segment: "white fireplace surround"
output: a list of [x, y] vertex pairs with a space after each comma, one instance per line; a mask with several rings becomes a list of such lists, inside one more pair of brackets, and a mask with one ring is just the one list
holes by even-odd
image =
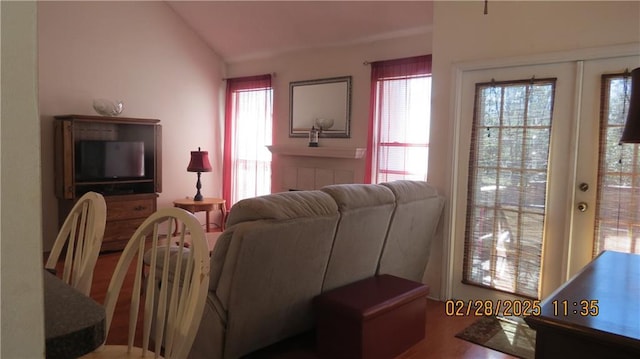
[[299, 146], [277, 145], [274, 145], [266, 147], [274, 154], [293, 156], [323, 157], [330, 158], [340, 158], [359, 159], [363, 158], [366, 152], [366, 148], [350, 147], [305, 147]]
[[363, 166], [356, 166], [354, 162], [362, 161], [366, 152], [366, 148], [350, 147], [309, 147], [285, 145], [266, 146], [278, 158], [274, 160], [273, 176], [274, 186], [273, 191], [278, 192], [292, 190], [309, 190], [318, 189], [328, 185], [350, 183], [361, 183], [363, 175], [357, 168]]

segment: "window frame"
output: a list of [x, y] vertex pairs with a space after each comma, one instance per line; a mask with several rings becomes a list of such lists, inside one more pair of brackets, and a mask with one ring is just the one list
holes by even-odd
[[[223, 196], [229, 209], [236, 202], [243, 198], [237, 198], [237, 193], [238, 173], [234, 170], [238, 160], [246, 161], [246, 158], [238, 159], [236, 149], [237, 140], [236, 137], [238, 105], [239, 94], [246, 92], [257, 91], [268, 91], [265, 95], [265, 99], [268, 103], [265, 108], [269, 113], [262, 114], [266, 122], [261, 124], [269, 129], [263, 134], [266, 135], [264, 146], [259, 146], [261, 151], [263, 150], [268, 163], [262, 167], [267, 169], [267, 173], [262, 173], [262, 178], [266, 178], [269, 183], [261, 187], [267, 187], [266, 191], [271, 192], [271, 165], [272, 157], [266, 146], [270, 145], [273, 141], [273, 90], [271, 74], [227, 79], [227, 85], [225, 103], [225, 127], [223, 161]], [[268, 193], [259, 192], [256, 188], [252, 196], [255, 196]], [[259, 171], [255, 171], [257, 179]], [[257, 188], [257, 181], [254, 186]], [[260, 161], [256, 157], [255, 161]]]
[[[370, 109], [366, 164], [365, 173], [365, 183], [379, 183], [381, 174], [385, 179], [389, 175], [399, 175], [403, 178], [409, 178], [427, 180], [428, 172], [429, 142], [431, 116], [430, 99], [432, 80], [431, 67], [432, 55], [422, 55], [413, 57], [375, 62], [371, 63], [372, 68], [371, 77]], [[383, 88], [384, 84], [399, 80], [409, 81], [418, 78], [429, 78], [428, 103], [428, 115], [424, 142], [407, 141], [406, 135], [404, 141], [383, 141], [385, 132], [382, 128], [382, 113], [386, 112], [381, 94], [385, 92]], [[390, 153], [390, 150], [399, 148], [409, 149], [414, 148], [424, 148], [426, 157], [423, 176], [411, 173], [406, 166], [401, 170], [380, 166], [381, 153]], [[405, 99], [410, 91], [405, 87]]]

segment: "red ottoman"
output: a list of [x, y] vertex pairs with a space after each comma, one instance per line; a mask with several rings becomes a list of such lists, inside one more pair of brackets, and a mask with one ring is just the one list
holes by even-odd
[[424, 338], [425, 334], [426, 297], [429, 292], [429, 287], [423, 284], [390, 275], [380, 275], [353, 283], [324, 293], [314, 299], [314, 304], [317, 322], [317, 349], [322, 358], [348, 359], [354, 358], [371, 359], [390, 359], [400, 354]]

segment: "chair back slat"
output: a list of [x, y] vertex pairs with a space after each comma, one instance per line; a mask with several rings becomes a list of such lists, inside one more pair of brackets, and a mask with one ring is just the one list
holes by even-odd
[[[76, 229], [75, 225], [74, 227], [76, 230], [77, 234], [75, 242], [76, 242], [75, 251], [75, 256], [80, 268], [86, 259], [87, 258], [83, 258], [83, 253], [84, 247], [85, 237], [91, 230], [91, 228], [87, 228], [87, 221], [89, 214], [90, 214], [88, 210], [89, 206], [89, 202], [83, 202], [81, 207], [79, 216], [76, 219], [80, 221]], [[74, 268], [73, 272], [76, 274], [79, 268]]]
[[[141, 290], [142, 286], [142, 279], [140, 275], [136, 275], [134, 279], [130, 310], [130, 318], [138, 318], [140, 306], [140, 300], [142, 292]], [[145, 241], [141, 240], [138, 244], [138, 254], [136, 260], [135, 273], [142, 273], [143, 267], [143, 258], [141, 253], [144, 253]], [[137, 320], [130, 320], [129, 323], [128, 344], [129, 348], [133, 348], [137, 326]]]
[[[152, 311], [153, 307], [153, 301], [155, 297], [155, 293], [157, 289], [152, 280], [148, 280], [145, 287], [145, 307], [143, 323], [143, 348], [149, 348], [149, 341], [151, 333], [154, 312]], [[147, 275], [150, 278], [155, 278], [156, 274], [158, 242], [158, 236], [154, 235], [151, 238], [151, 249], [149, 250], [151, 254], [151, 261]], [[159, 345], [156, 345], [155, 352], [160, 349]]]
[[75, 260], [74, 259], [75, 248], [77, 240], [77, 223], [80, 213], [74, 212], [70, 213], [71, 217], [71, 221], [69, 227], [69, 232], [66, 239], [67, 248], [65, 256], [65, 261], [62, 278], [64, 282], [69, 284], [75, 287], [78, 281], [72, 282], [72, 274], [76, 274], [75, 268], [80, 265], [79, 258]]
[[91, 244], [85, 242], [90, 241], [87, 236], [93, 229], [93, 212], [92, 210], [93, 206], [90, 206], [90, 202], [87, 201], [82, 203], [82, 207], [79, 218], [80, 221], [78, 229], [78, 235], [76, 238], [75, 253], [74, 257], [78, 265], [74, 266], [72, 272], [74, 286], [80, 285], [81, 276], [80, 274], [84, 271], [90, 259], [88, 255], [86, 247]]
[[[166, 331], [166, 348], [168, 351], [172, 351], [175, 337], [175, 325], [174, 320], [177, 316], [177, 309], [180, 305], [178, 296], [178, 288], [181, 284], [181, 280], [174, 280], [171, 286], [170, 303], [168, 310], [169, 315], [167, 316]], [[174, 278], [182, 278], [182, 256], [178, 256], [175, 265]], [[177, 243], [179, 248], [184, 248], [184, 226], [183, 226]]]

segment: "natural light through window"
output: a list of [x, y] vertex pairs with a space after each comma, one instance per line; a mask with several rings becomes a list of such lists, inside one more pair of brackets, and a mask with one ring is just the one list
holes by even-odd
[[235, 139], [236, 139], [234, 166], [235, 170], [232, 174], [233, 191], [235, 202], [242, 199], [270, 193], [271, 161], [271, 155], [266, 146], [272, 144], [267, 140], [271, 139], [271, 126], [259, 126], [255, 123], [255, 119], [263, 118], [265, 109], [269, 108], [268, 100], [272, 96], [266, 96], [262, 92], [271, 90], [242, 91], [236, 94], [236, 99], [238, 112], [236, 118], [237, 122]]
[[476, 99], [470, 155], [470, 169], [467, 212], [463, 282], [530, 297], [537, 297], [541, 260], [546, 202], [546, 190], [549, 149], [555, 79], [543, 79], [476, 84]]
[[431, 92], [430, 55], [415, 58], [386, 61], [372, 64], [372, 111], [370, 155], [369, 160], [371, 183], [379, 183], [402, 179], [413, 180], [427, 180], [429, 147], [431, 102]]
[[640, 253], [640, 152], [637, 144], [621, 144], [620, 140], [628, 110], [631, 84], [631, 80], [628, 74], [616, 74], [612, 75], [604, 75], [602, 79], [602, 104], [600, 134], [600, 153], [598, 179], [598, 194], [596, 208], [595, 238], [593, 256], [597, 255], [604, 250], [611, 250], [630, 253]]
[[271, 154], [266, 146], [270, 145], [272, 141], [272, 91], [270, 75], [264, 77], [241, 79], [228, 79], [227, 104], [225, 126], [225, 150], [223, 170], [223, 195], [229, 206], [242, 199], [271, 193]]

